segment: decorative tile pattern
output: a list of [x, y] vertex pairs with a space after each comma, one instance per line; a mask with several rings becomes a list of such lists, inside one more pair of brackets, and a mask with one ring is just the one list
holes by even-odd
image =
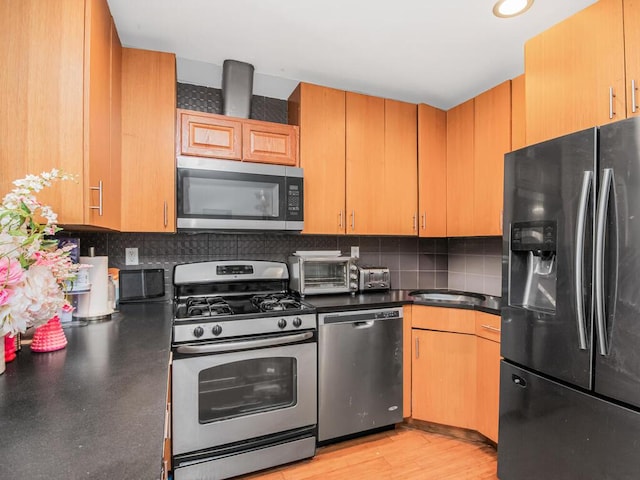
[[[179, 108], [217, 114], [222, 114], [223, 110], [222, 105], [222, 93], [221, 89], [214, 88], [183, 83], [177, 83], [177, 107]], [[250, 119], [286, 124], [288, 121], [288, 108], [287, 101], [263, 96], [252, 95]]]

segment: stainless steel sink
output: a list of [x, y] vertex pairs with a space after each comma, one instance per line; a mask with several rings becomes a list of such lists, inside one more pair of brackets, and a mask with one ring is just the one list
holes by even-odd
[[487, 299], [484, 295], [480, 294], [457, 292], [436, 291], [430, 290], [419, 290], [410, 292], [408, 295], [416, 299], [427, 302], [460, 304], [475, 305], [480, 305], [485, 303]]

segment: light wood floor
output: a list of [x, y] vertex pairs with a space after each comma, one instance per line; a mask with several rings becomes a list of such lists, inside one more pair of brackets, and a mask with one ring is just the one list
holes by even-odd
[[372, 480], [382, 479], [415, 480], [497, 480], [496, 471], [496, 449], [486, 444], [458, 439], [435, 433], [431, 433], [401, 425], [394, 430], [319, 448], [314, 458], [239, 478], [246, 480]]

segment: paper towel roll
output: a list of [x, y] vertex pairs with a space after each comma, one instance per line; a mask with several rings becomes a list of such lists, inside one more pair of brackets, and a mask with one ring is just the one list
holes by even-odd
[[108, 297], [108, 257], [104, 256], [96, 256], [94, 257], [80, 257], [80, 264], [87, 264], [93, 266], [85, 271], [87, 271], [91, 288], [90, 292], [78, 296], [78, 303], [74, 316], [78, 318], [93, 319], [101, 319], [110, 316], [113, 311], [109, 306]]

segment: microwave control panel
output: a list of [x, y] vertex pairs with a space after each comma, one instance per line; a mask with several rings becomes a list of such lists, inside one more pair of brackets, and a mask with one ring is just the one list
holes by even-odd
[[295, 220], [299, 221], [303, 220], [303, 179], [295, 177], [287, 177], [286, 186], [286, 212], [287, 220]]

